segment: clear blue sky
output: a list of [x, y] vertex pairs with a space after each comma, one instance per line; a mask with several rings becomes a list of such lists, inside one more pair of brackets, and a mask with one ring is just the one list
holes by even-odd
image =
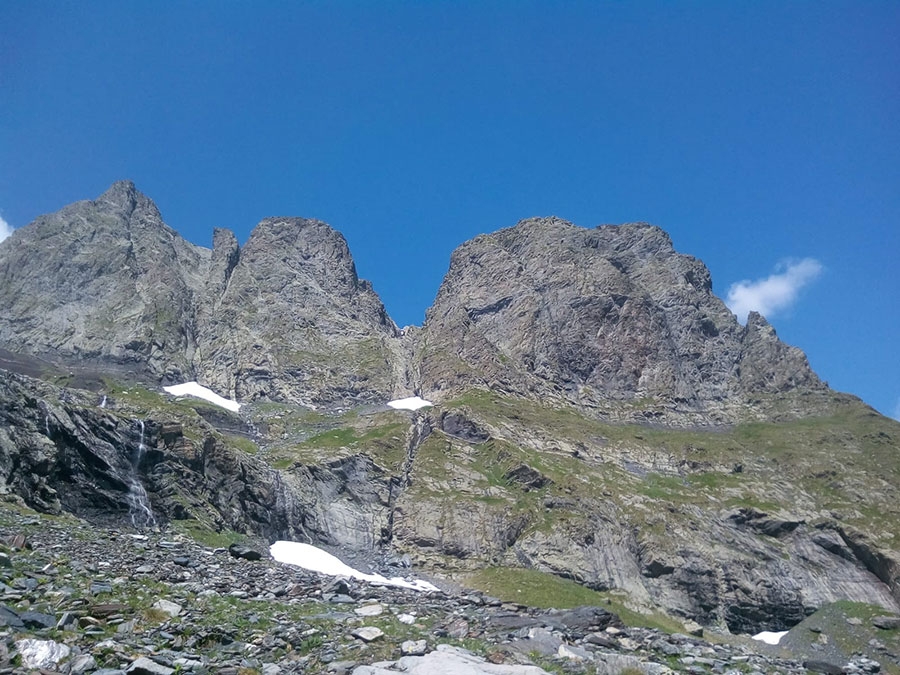
[[241, 2], [50, 2], [6, 0], [0, 8], [0, 216], [13, 228], [75, 200], [96, 197], [116, 179], [130, 178], [158, 204], [166, 221], [193, 242], [209, 246], [213, 226], [230, 227], [243, 242], [256, 222], [270, 214], [322, 218], [346, 234], [362, 277], [371, 279], [398, 324], [420, 323], [445, 272], [452, 249], [466, 239], [535, 215], [558, 215], [584, 226], [645, 219], [667, 229], [679, 250], [702, 258], [711, 269], [716, 292], [724, 298], [734, 282], [765, 279], [783, 259], [808, 259], [767, 287], [747, 286], [748, 294], [781, 289], [784, 306], [768, 316], [784, 340], [805, 349], [815, 370], [835, 388], [857, 394], [886, 414], [900, 413], [900, 302], [900, 2], [885, 2]]

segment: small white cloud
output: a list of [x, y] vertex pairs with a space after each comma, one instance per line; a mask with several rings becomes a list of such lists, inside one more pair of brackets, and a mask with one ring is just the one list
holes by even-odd
[[900, 421], [900, 399], [898, 399], [894, 407], [891, 415], [895, 420]]
[[745, 280], [732, 284], [727, 293], [726, 303], [741, 323], [745, 323], [750, 311], [756, 311], [768, 318], [791, 307], [797, 299], [800, 290], [818, 277], [823, 269], [821, 263], [811, 257], [798, 260], [786, 260], [779, 263], [776, 267], [775, 273], [765, 278], [753, 281]]
[[0, 242], [1, 242], [11, 235], [14, 229], [0, 216]]

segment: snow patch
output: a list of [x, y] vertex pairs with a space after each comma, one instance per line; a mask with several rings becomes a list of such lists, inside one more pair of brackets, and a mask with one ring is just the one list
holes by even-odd
[[240, 404], [232, 400], [224, 398], [194, 381], [176, 385], [163, 387], [164, 391], [175, 396], [191, 396], [202, 399], [233, 412], [238, 412], [240, 408]]
[[764, 631], [752, 636], [752, 639], [764, 642], [764, 643], [772, 645], [778, 645], [782, 637], [787, 634], [788, 631], [775, 632], [767, 631]]
[[402, 409], [415, 411], [421, 408], [433, 406], [432, 402], [423, 399], [418, 396], [417, 396], [389, 401], [387, 405], [395, 409]]
[[348, 577], [379, 585], [386, 585], [422, 591], [435, 591], [439, 590], [436, 586], [421, 580], [408, 581], [400, 577], [387, 578], [378, 574], [367, 574], [359, 571], [347, 565], [336, 557], [323, 550], [311, 545], [297, 542], [285, 541], [277, 541], [270, 546], [270, 553], [276, 561], [297, 566], [323, 575]]

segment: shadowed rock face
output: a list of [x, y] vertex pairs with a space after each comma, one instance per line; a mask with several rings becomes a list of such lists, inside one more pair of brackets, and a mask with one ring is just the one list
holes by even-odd
[[668, 236], [659, 228], [640, 223], [585, 229], [556, 218], [528, 219], [511, 228], [478, 237], [457, 248], [434, 305], [428, 312], [423, 333], [422, 382], [427, 395], [440, 399], [474, 386], [527, 395], [558, 398], [592, 406], [643, 400], [646, 408], [699, 414], [713, 420], [730, 418], [749, 395], [824, 388], [800, 351], [782, 344], [762, 317], [754, 314], [745, 329], [712, 290], [709, 271], [698, 259], [676, 253]]

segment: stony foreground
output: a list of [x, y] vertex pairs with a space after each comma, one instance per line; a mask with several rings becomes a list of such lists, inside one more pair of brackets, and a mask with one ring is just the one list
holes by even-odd
[[[264, 548], [258, 560], [252, 547], [209, 548], [174, 533], [132, 533], [98, 529], [76, 519], [39, 516], [10, 504], [0, 504], [0, 613], [0, 673], [128, 673], [158, 675], [189, 672], [238, 674], [317, 673], [380, 675], [397, 672], [445, 675], [640, 672], [657, 675], [673, 671], [695, 673], [801, 673], [805, 664], [778, 658], [761, 644], [713, 644], [698, 637], [623, 626], [617, 616], [599, 607], [540, 611], [474, 594], [420, 593], [318, 576], [270, 560]], [[859, 656], [843, 672], [879, 672], [879, 663]], [[841, 672], [841, 667], [807, 661], [806, 666], [824, 672]]]

